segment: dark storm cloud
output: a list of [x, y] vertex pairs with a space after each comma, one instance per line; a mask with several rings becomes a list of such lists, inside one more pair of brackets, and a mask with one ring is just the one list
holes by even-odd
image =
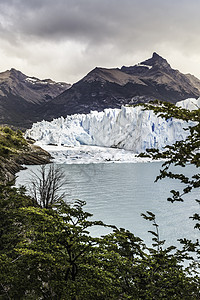
[[[0, 9], [2, 15], [6, 16], [8, 24], [4, 27], [12, 33], [14, 31], [20, 35], [30, 35], [34, 37], [51, 40], [64, 39], [80, 39], [86, 42], [93, 42], [95, 43], [108, 42], [116, 43], [121, 39], [125, 41], [127, 37], [141, 41], [143, 37], [148, 37], [154, 39], [155, 35], [162, 40], [165, 34], [168, 39], [170, 32], [172, 40], [176, 31], [183, 33], [185, 28], [187, 33], [194, 21], [195, 17], [198, 17], [197, 10], [199, 7], [198, 1], [196, 9], [192, 10], [190, 1], [172, 1], [148, 0], [144, 1], [130, 0], [60, 0], [44, 0], [40, 1], [36, 0], [0, 1]], [[184, 25], [184, 19], [188, 21], [187, 17], [192, 13], [192, 19]]]
[[54, 0], [0, 0], [0, 39], [2, 50], [6, 53], [11, 53], [19, 60], [19, 49], [23, 49], [23, 54], [27, 64], [34, 60], [42, 61], [44, 58], [44, 46], [48, 52], [48, 59], [51, 53], [64, 58], [62, 51], [66, 51], [66, 62], [60, 63], [60, 67], [64, 63], [76, 77], [77, 70], [72, 71], [72, 64], [68, 59], [73, 58], [75, 54], [79, 63], [80, 74], [83, 73], [88, 69], [93, 66], [101, 64], [105, 66], [111, 65], [116, 66], [123, 64], [129, 63], [129, 58], [139, 58], [158, 50], [167, 57], [184, 57], [188, 55], [198, 56], [200, 52], [199, 15], [200, 2], [196, 0], [187, 1], [183, 0], [169, 0], [167, 1], [155, 0]]
[[47, 39], [74, 38], [72, 39], [80, 38], [93, 40], [94, 39], [98, 40], [100, 37], [105, 35], [105, 28], [106, 30], [106, 35], [113, 34], [112, 25], [113, 22], [109, 16], [110, 7], [113, 1], [111, 0], [108, 5], [101, 5], [101, 1], [69, 1], [71, 0], [65, 1], [62, 0], [58, 1], [37, 1], [21, 1], [1, 2], [1, 12], [9, 21], [5, 28], [11, 32], [14, 30], [20, 34], [25, 34]]

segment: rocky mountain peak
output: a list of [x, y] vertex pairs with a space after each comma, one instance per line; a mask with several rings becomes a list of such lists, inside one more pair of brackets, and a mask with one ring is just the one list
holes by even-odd
[[[11, 69], [0, 73], [0, 124], [10, 124], [21, 127], [25, 127], [29, 125], [31, 119], [37, 120], [38, 113], [34, 111], [36, 111], [42, 104], [46, 103], [59, 95], [65, 91], [70, 85], [66, 83], [61, 83], [48, 79], [42, 80], [35, 77], [30, 77], [15, 69], [11, 67]], [[33, 113], [36, 115], [33, 118]]]
[[143, 75], [148, 75], [152, 74], [152, 70], [154, 74], [154, 71], [159, 71], [157, 70], [166, 71], [168, 74], [172, 69], [170, 65], [167, 61], [167, 60], [162, 57], [155, 52], [154, 52], [152, 56], [152, 57], [133, 66], [128, 67], [124, 66], [121, 69], [121, 71], [125, 72], [125, 73], [138, 76]]
[[11, 79], [16, 79], [20, 80], [20, 81], [25, 79], [27, 76], [20, 71], [17, 70], [13, 68], [12, 67], [9, 71], [9, 75], [11, 76], [8, 76], [13, 78]]
[[166, 69], [171, 69], [171, 67], [169, 63], [168, 64], [167, 60], [162, 57], [155, 52], [154, 52], [152, 56], [153, 57], [142, 62], [141, 61], [141, 66], [142, 64], [146, 65], [150, 65], [149, 66], [161, 68]]

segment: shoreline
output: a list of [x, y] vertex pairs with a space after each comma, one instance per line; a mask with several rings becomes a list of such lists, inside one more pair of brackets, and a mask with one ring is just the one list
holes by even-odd
[[51, 162], [51, 158], [52, 158], [50, 154], [42, 148], [36, 145], [32, 144], [29, 143], [28, 150], [20, 151], [16, 154], [12, 155], [8, 158], [0, 157], [0, 183], [4, 183], [15, 180], [16, 176], [16, 173], [26, 168], [25, 165], [34, 165], [47, 164]]

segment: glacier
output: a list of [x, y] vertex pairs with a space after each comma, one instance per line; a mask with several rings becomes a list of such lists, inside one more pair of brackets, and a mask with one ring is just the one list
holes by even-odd
[[[103, 147], [124, 149], [136, 153], [144, 152], [148, 148], [155, 148], [162, 149], [167, 145], [171, 145], [176, 141], [183, 140], [188, 136], [188, 131], [184, 129], [189, 126], [193, 126], [195, 122], [187, 122], [173, 118], [167, 119], [156, 116], [152, 110], [146, 110], [141, 106], [130, 107], [126, 106], [122, 106], [121, 109], [106, 109], [102, 112], [92, 111], [88, 114], [75, 114], [70, 116], [57, 118], [50, 122], [44, 120], [33, 124], [31, 129], [27, 130], [25, 134], [25, 138], [31, 138], [35, 140], [38, 145], [55, 145], [69, 147], [76, 147], [82, 145], [98, 146]], [[196, 99], [190, 98], [177, 103], [177, 106], [192, 110], [200, 107], [200, 98]]]

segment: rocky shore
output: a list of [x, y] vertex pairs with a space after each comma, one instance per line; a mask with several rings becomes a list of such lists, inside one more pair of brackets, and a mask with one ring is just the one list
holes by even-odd
[[28, 165], [45, 164], [50, 163], [51, 156], [49, 153], [38, 146], [29, 143], [28, 147], [24, 150], [19, 151], [17, 154], [10, 155], [12, 156], [8, 157], [10, 158], [0, 157], [0, 181], [3, 182], [14, 180], [15, 176], [16, 173], [25, 168], [23, 165]]

